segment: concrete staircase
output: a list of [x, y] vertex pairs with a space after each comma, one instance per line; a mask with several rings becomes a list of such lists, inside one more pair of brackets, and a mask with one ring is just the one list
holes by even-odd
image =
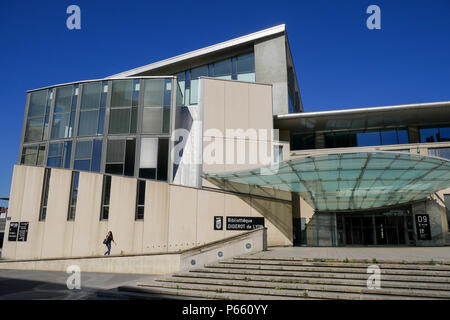
[[[354, 262], [333, 261], [316, 259], [312, 260], [293, 258], [267, 258], [244, 256], [208, 264], [201, 268], [195, 268], [168, 276], [159, 278], [147, 283], [139, 283], [135, 286], [118, 287], [120, 294], [141, 298], [159, 296], [166, 297], [212, 299], [247, 299], [251, 300], [268, 299], [347, 299], [351, 300], [394, 299], [450, 299], [450, 265], [418, 264], [410, 263], [374, 263], [362, 261]], [[371, 274], [367, 274], [367, 266], [375, 264], [381, 269], [381, 289], [367, 289], [367, 279]]]

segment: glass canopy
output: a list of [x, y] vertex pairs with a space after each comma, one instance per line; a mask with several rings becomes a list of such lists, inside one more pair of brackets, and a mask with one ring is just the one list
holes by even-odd
[[245, 171], [214, 174], [205, 174], [205, 178], [212, 181], [226, 181], [296, 192], [317, 211], [343, 211], [385, 207], [424, 199], [435, 192], [450, 187], [450, 161], [442, 158], [404, 153], [388, 152], [362, 152], [358, 153], [346, 153], [308, 156], [280, 162], [278, 168], [272, 167], [261, 168]]

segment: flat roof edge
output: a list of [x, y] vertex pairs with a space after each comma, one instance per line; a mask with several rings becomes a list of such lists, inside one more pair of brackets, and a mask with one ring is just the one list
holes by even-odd
[[274, 116], [275, 119], [280, 120], [285, 120], [301, 118], [326, 116], [337, 115], [341, 115], [355, 114], [365, 112], [393, 111], [409, 109], [413, 109], [428, 108], [450, 107], [450, 101], [441, 101], [439, 102], [434, 102], [420, 103], [410, 104], [392, 105], [386, 106], [368, 107], [347, 109], [331, 110], [312, 112], [306, 112], [287, 114], [278, 115]]
[[286, 30], [286, 24], [281, 24], [273, 27], [258, 31], [253, 33], [229, 40], [179, 55], [163, 60], [132, 69], [106, 77], [106, 79], [113, 79], [117, 77], [126, 77], [172, 64], [185, 60], [208, 54], [212, 52], [221, 50], [238, 45], [240, 45], [259, 39], [287, 31]]

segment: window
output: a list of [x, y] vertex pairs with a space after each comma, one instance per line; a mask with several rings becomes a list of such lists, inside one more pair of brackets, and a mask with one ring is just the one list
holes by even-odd
[[293, 134], [291, 137], [291, 141], [290, 146], [291, 144], [291, 150], [299, 150], [314, 149], [315, 147], [315, 135], [316, 134], [313, 133], [309, 134]]
[[103, 135], [106, 100], [106, 96], [108, 89], [107, 80], [102, 82], [93, 82], [84, 84], [83, 87], [81, 104], [78, 131], [78, 136], [88, 136]]
[[208, 67], [206, 66], [202, 66], [191, 70], [190, 93], [190, 103], [191, 105], [199, 103], [198, 102], [198, 87], [199, 79], [197, 79], [201, 76], [207, 76], [208, 74]]
[[42, 166], [44, 163], [45, 152], [46, 146], [45, 144], [38, 144], [40, 145], [23, 146], [22, 154], [21, 159], [21, 164], [25, 165]]
[[329, 132], [325, 133], [325, 144], [326, 148], [353, 147], [372, 146], [392, 144], [405, 144], [409, 143], [407, 129], [389, 129], [387, 130], [379, 129], [378, 130], [356, 131]]
[[43, 184], [41, 199], [41, 203], [39, 217], [39, 221], [45, 221], [46, 217], [47, 207], [48, 202], [49, 186], [50, 181], [51, 169], [47, 168], [46, 168], [44, 173]]
[[213, 64], [213, 74], [214, 78], [231, 80], [232, 78], [232, 70], [231, 59], [227, 59]]
[[171, 79], [146, 79], [144, 82], [144, 104], [142, 128], [142, 133], [151, 133], [155, 134], [162, 133], [169, 133], [171, 97]]
[[62, 167], [66, 168], [70, 168], [72, 141], [66, 141], [59, 143], [50, 143], [49, 147], [47, 163], [47, 166], [52, 167], [60, 168]]
[[78, 85], [70, 85], [56, 88], [55, 104], [51, 134], [51, 139], [65, 138], [72, 137], [73, 133], [78, 93]]
[[30, 94], [30, 98], [25, 133], [24, 138], [24, 142], [41, 141], [48, 138], [48, 128], [50, 108], [53, 95], [53, 89], [45, 90], [35, 91]]
[[136, 133], [137, 121], [137, 109], [139, 97], [140, 85], [139, 79], [135, 79], [133, 80], [116, 80], [112, 81], [112, 93], [109, 128], [109, 134], [121, 134]]
[[100, 215], [100, 220], [108, 220], [109, 214], [110, 195], [111, 191], [111, 176], [106, 175], [104, 176], [103, 177], [102, 198], [101, 212]]
[[155, 179], [163, 181], [167, 181], [168, 159], [168, 138], [142, 138], [141, 143], [141, 151], [139, 173], [139, 178], [151, 179]]
[[78, 194], [79, 172], [74, 171], [73, 173], [72, 171], [71, 190], [69, 202], [68, 219], [68, 221], [74, 221], [75, 219], [76, 207], [78, 195]]
[[75, 154], [74, 161], [74, 169], [79, 170], [83, 170], [95, 172], [100, 172], [101, 159], [102, 147], [102, 139], [93, 139], [95, 140], [77, 141]]
[[105, 171], [106, 173], [122, 175], [130, 176], [134, 176], [135, 149], [135, 138], [131, 138], [124, 140], [109, 140], [108, 139]]
[[237, 57], [237, 80], [243, 81], [254, 82], [255, 82], [255, 71], [254, 56], [253, 52], [248, 54], [242, 55]]
[[424, 143], [428, 142], [441, 142], [450, 141], [450, 127], [446, 126], [448, 127], [425, 128], [420, 128], [419, 133], [420, 131], [420, 142]]
[[450, 148], [429, 148], [428, 151], [429, 155], [435, 156], [448, 159], [450, 160]]
[[145, 200], [145, 196], [146, 182], [143, 180], [137, 180], [137, 184], [136, 203], [136, 209], [135, 220], [143, 220], [144, 218]]

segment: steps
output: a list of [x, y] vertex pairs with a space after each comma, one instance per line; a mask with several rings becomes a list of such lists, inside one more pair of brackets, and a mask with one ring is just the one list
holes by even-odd
[[450, 299], [450, 265], [434, 265], [403, 263], [388, 263], [384, 262], [377, 264], [381, 271], [381, 289], [367, 289], [367, 279], [371, 274], [367, 274], [367, 267], [374, 263], [364, 262], [316, 261], [294, 258], [259, 258], [248, 256], [223, 260], [216, 263], [207, 264], [203, 267], [181, 272], [146, 283], [139, 283], [135, 286], [121, 287], [117, 289], [122, 293], [133, 292], [142, 295], [146, 294], [211, 299], [246, 299], [250, 300], [271, 299], [338, 299], [361, 300], [414, 299]]

